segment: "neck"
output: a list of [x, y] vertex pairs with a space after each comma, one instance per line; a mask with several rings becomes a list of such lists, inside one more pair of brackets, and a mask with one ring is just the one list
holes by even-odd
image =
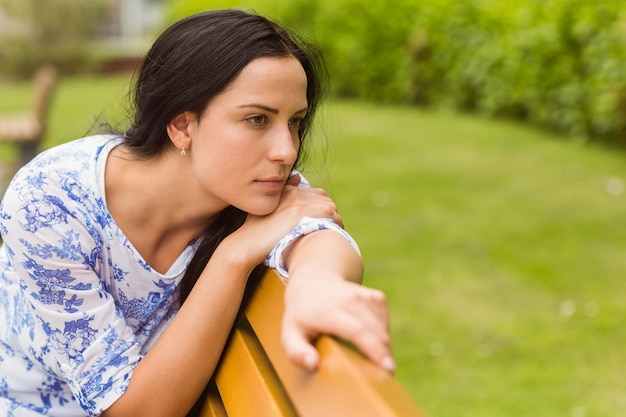
[[123, 144], [112, 150], [107, 161], [105, 176], [106, 201], [109, 211], [122, 231], [148, 264], [154, 269], [164, 273], [180, 255], [190, 242], [198, 238], [203, 231], [225, 207], [218, 202], [208, 199], [202, 200], [203, 192], [191, 189], [194, 183], [185, 180], [188, 168], [183, 159], [172, 153], [146, 160], [135, 158]]

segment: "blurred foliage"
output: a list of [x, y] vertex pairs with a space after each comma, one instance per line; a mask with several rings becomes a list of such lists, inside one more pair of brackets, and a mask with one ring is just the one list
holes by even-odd
[[170, 16], [173, 20], [207, 8], [242, 7], [256, 10], [312, 38], [321, 48], [327, 61], [336, 92], [341, 95], [385, 102], [406, 103], [483, 113], [514, 118], [576, 136], [626, 139], [626, 4], [619, 0], [592, 2], [584, 0], [372, 0], [285, 0], [213, 1], [181, 0], [172, 3]]
[[85, 41], [93, 36], [98, 27], [99, 20], [107, 10], [106, 3], [102, 0], [79, 1], [73, 0], [0, 0], [0, 9], [14, 27], [10, 32], [2, 31], [0, 38], [0, 67], [3, 75], [27, 76], [40, 66], [47, 63], [55, 65], [64, 72], [74, 72], [82, 69], [90, 63], [89, 44]]
[[407, 99], [431, 105], [444, 105], [454, 108], [514, 117], [569, 134], [591, 137], [619, 137], [624, 135], [626, 102], [626, 58], [624, 46], [626, 39], [626, 7], [619, 1], [589, 2], [585, 0], [521, 0], [501, 2], [475, 0], [466, 2], [439, 1], [438, 8], [432, 2], [417, 15], [408, 50], [417, 58], [412, 60], [412, 95]]

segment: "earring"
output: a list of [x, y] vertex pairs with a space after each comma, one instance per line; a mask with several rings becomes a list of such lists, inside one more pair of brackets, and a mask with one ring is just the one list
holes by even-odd
[[187, 154], [186, 149], [185, 151], [184, 145], [180, 151], [180, 155], [181, 157], [185, 157]]

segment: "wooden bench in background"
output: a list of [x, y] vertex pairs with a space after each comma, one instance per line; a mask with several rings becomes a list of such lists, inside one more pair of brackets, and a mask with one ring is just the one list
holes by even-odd
[[195, 414], [204, 417], [272, 417], [276, 416], [327, 417], [424, 417], [422, 413], [394, 377], [367, 360], [353, 348], [331, 337], [321, 337], [316, 344], [321, 356], [321, 363], [317, 372], [308, 372], [296, 366], [287, 358], [280, 341], [280, 331], [285, 283], [273, 270], [269, 270], [259, 282], [238, 321], [225, 350], [212, 382], [208, 387], [202, 400], [197, 405]]
[[18, 145], [20, 154], [19, 159], [20, 166], [25, 164], [36, 155], [40, 143], [46, 131], [47, 119], [47, 113], [51, 98], [57, 79], [57, 72], [53, 66], [44, 66], [38, 70], [35, 75], [33, 89], [31, 108], [23, 112], [14, 114], [0, 115], [0, 142], [10, 142]]

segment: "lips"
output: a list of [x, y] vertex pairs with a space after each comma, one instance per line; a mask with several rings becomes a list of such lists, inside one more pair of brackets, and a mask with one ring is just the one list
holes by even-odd
[[276, 177], [271, 177], [259, 179], [255, 180], [255, 183], [264, 189], [271, 190], [281, 190], [286, 182], [287, 178], [280, 176], [274, 176]]

